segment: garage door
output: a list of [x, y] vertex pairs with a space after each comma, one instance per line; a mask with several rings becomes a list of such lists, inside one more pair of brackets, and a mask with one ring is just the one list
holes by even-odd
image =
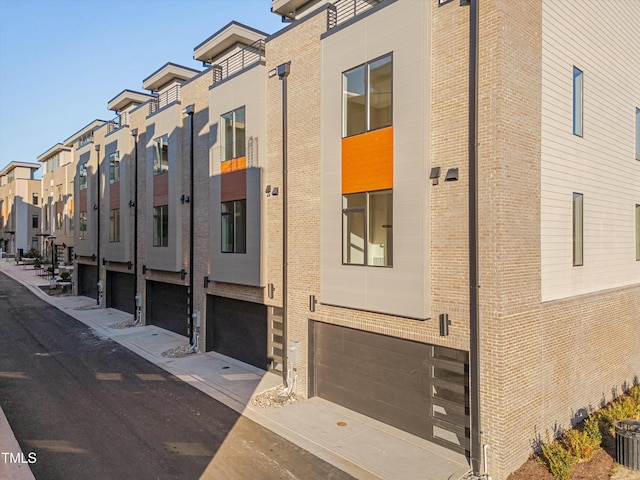
[[466, 352], [318, 322], [311, 322], [312, 339], [311, 378], [311, 395], [315, 395], [461, 453], [467, 453], [469, 449], [468, 382], [468, 357]]
[[261, 304], [237, 300], [224, 297], [209, 295], [207, 299], [207, 331], [206, 348], [208, 352], [212, 350], [239, 360], [265, 370], [270, 366], [267, 351], [267, 307]]
[[134, 275], [121, 272], [107, 271], [106, 299], [106, 306], [130, 313], [135, 313], [135, 294]]
[[185, 286], [153, 281], [146, 281], [146, 324], [155, 325], [161, 328], [172, 331], [181, 335], [188, 336], [189, 319], [188, 308], [188, 288]]
[[78, 295], [85, 296], [96, 299], [98, 298], [97, 284], [98, 280], [98, 266], [78, 264]]

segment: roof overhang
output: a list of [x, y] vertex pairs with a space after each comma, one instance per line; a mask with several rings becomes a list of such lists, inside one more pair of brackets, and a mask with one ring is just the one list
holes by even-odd
[[168, 63], [143, 80], [143, 87], [145, 90], [156, 91], [160, 90], [162, 87], [175, 80], [183, 82], [191, 78], [200, 73], [201, 71], [171, 63]]
[[145, 102], [154, 97], [148, 94], [125, 89], [112, 99], [108, 103], [108, 110], [117, 112], [121, 111], [125, 109], [132, 104], [138, 105]]
[[200, 61], [206, 63], [214, 63], [215, 59], [239, 43], [244, 47], [252, 44], [259, 40], [264, 40], [268, 35], [265, 33], [237, 22], [231, 22], [203, 42], [194, 48], [194, 60]]
[[8, 173], [16, 168], [29, 168], [33, 170], [38, 170], [41, 166], [39, 163], [25, 162], [21, 162], [13, 161], [8, 164], [5, 168], [0, 171], [0, 175], [4, 175]]
[[58, 153], [65, 151], [70, 152], [71, 148], [62, 144], [63, 143], [58, 143], [37, 157], [38, 162], [43, 162], [50, 157], [55, 154]]
[[310, 0], [272, 0], [272, 12], [285, 17], [289, 18], [294, 19], [296, 15], [296, 11], [301, 7], [310, 2]]
[[80, 130], [65, 140], [64, 145], [68, 146], [72, 146], [75, 140], [80, 137], [84, 135], [90, 131], [96, 130], [104, 125], [107, 121], [96, 119]]

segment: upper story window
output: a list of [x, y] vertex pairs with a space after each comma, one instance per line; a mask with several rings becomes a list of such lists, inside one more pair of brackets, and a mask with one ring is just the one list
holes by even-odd
[[82, 164], [79, 168], [79, 189], [82, 190], [87, 188], [87, 168], [86, 164]]
[[154, 207], [153, 214], [153, 247], [168, 247], [168, 205]]
[[114, 152], [109, 155], [109, 183], [111, 184], [116, 183], [120, 181], [120, 163], [119, 152]]
[[120, 209], [111, 209], [109, 215], [109, 242], [120, 242]]
[[156, 175], [168, 172], [168, 135], [164, 135], [155, 139], [154, 138], [153, 153], [153, 174]]
[[583, 137], [583, 72], [574, 66], [573, 69], [573, 134], [579, 136]]
[[392, 125], [392, 74], [393, 68], [392, 53], [352, 69], [343, 73], [343, 138]]
[[583, 194], [579, 193], [573, 193], [573, 266], [583, 266], [584, 248], [583, 222], [584, 218], [583, 208], [584, 204]]
[[37, 193], [33, 193], [32, 196], [32, 203], [35, 207], [36, 206], [38, 205], [39, 197]]
[[58, 202], [63, 201], [62, 184], [56, 186], [56, 197]]
[[245, 135], [246, 131], [245, 118], [245, 108], [244, 106], [221, 116], [222, 150], [222, 161], [229, 160], [245, 156]]
[[16, 172], [12, 171], [7, 175], [7, 184], [9, 184], [13, 182], [15, 178], [15, 173]]
[[87, 213], [86, 211], [81, 211], [79, 214], [79, 226], [78, 239], [82, 240], [86, 239], [87, 235], [87, 223], [88, 218]]
[[221, 231], [222, 244], [221, 249], [222, 253], [246, 253], [246, 199], [224, 202], [221, 205], [222, 218]]
[[56, 153], [45, 161], [45, 173], [49, 173], [53, 171], [59, 167], [60, 165], [60, 154]]

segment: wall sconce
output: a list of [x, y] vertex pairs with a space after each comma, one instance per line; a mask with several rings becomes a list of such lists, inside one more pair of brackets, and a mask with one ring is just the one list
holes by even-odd
[[143, 265], [142, 268], [142, 274], [146, 274], [147, 273], [147, 269], [146, 265]]
[[128, 207], [133, 207], [135, 206], [135, 202], [132, 200], [130, 200], [128, 204], [130, 206]]
[[107, 259], [103, 257], [102, 260], [102, 264], [103, 266], [107, 264], [108, 262], [108, 260]]
[[127, 265], [128, 270], [131, 270], [132, 268], [132, 263], [133, 262], [129, 261], [128, 260]]
[[98, 205], [96, 204], [93, 205], [93, 210], [97, 210], [98, 209]]
[[445, 181], [457, 181], [458, 179], [458, 168], [449, 168], [445, 177]]
[[98, 144], [97, 144], [95, 146], [94, 144], [94, 149], [97, 153], [100, 149], [100, 145]]
[[92, 261], [96, 261], [96, 255], [94, 254], [93, 253], [91, 257]]
[[181, 280], [184, 280], [186, 277], [186, 270], [184, 269], [183, 268], [180, 272], [180, 276]]
[[131, 130], [131, 135], [133, 136], [137, 136], [138, 134], [138, 129], [136, 128]]
[[275, 289], [273, 283], [268, 283], [267, 294], [268, 292], [268, 298], [273, 299], [274, 297], [274, 291]]
[[195, 109], [195, 105], [192, 105], [194, 104], [186, 106], [183, 110], [183, 114], [188, 115], [193, 115]]
[[205, 289], [209, 287], [210, 280], [208, 276], [204, 276], [204, 287]]
[[441, 168], [439, 167], [433, 167], [431, 169], [429, 178], [432, 179], [432, 185], [438, 185], [439, 181], [440, 174]]
[[309, 308], [310, 312], [315, 312], [315, 306], [317, 302], [315, 295], [310, 295], [309, 300]]
[[267, 197], [271, 196], [271, 186], [270, 184], [266, 186], [265, 193], [267, 196]]
[[449, 319], [448, 314], [440, 314], [439, 316], [440, 336], [448, 336], [449, 334], [449, 326], [451, 325], [451, 321]]
[[277, 196], [279, 194], [279, 190], [278, 187], [273, 187], [272, 192], [271, 190], [271, 194], [274, 196]]
[[74, 260], [77, 260], [78, 256], [77, 254], [74, 254]]
[[188, 195], [182, 194], [180, 199], [182, 204], [187, 203], [189, 203], [190, 199], [190, 197]]

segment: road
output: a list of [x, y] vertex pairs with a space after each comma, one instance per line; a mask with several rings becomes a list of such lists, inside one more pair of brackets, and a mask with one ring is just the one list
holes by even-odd
[[37, 480], [220, 479], [256, 480], [285, 479], [348, 479], [352, 477], [179, 380], [111, 340], [99, 337], [89, 328], [43, 301], [19, 283], [0, 273], [0, 403], [26, 457], [36, 460], [30, 466]]

